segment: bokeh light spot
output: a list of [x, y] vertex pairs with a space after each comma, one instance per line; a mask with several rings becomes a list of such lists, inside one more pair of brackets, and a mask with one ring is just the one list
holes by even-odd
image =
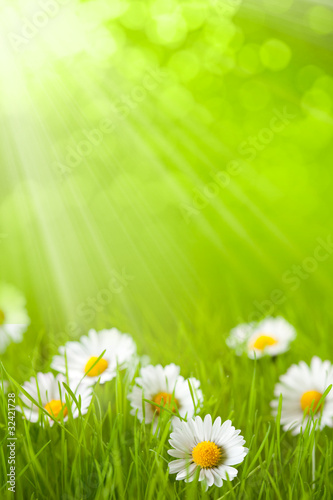
[[290, 9], [294, 2], [294, 0], [280, 0], [276, 1], [268, 0], [263, 0], [263, 3], [267, 11], [271, 12], [273, 14], [279, 14], [285, 12], [286, 12]]
[[178, 76], [182, 81], [186, 82], [192, 80], [198, 73], [200, 66], [199, 60], [196, 55], [189, 51], [183, 50], [175, 53], [170, 59], [168, 64], [169, 68], [173, 71], [176, 77]]
[[320, 5], [317, 5], [310, 8], [307, 13], [308, 23], [310, 28], [317, 33], [321, 35], [327, 35], [333, 31], [333, 10]]
[[256, 44], [251, 43], [246, 45], [242, 47], [238, 54], [238, 66], [247, 73], [254, 74], [259, 72], [262, 68], [259, 51], [260, 51], [260, 46]]
[[328, 93], [323, 90], [319, 88], [314, 87], [303, 95], [301, 102], [303, 108], [311, 114], [317, 115], [317, 114], [322, 112], [329, 113], [331, 109], [332, 105], [332, 101]]
[[138, 30], [143, 28], [145, 24], [147, 17], [148, 12], [147, 11], [147, 6], [143, 2], [137, 1], [129, 4], [128, 8], [121, 18], [121, 23], [126, 27], [133, 30]]
[[292, 53], [288, 45], [280, 40], [276, 39], [269, 39], [263, 43], [260, 49], [260, 55], [262, 63], [265, 67], [273, 71], [279, 71], [287, 67], [290, 61]]

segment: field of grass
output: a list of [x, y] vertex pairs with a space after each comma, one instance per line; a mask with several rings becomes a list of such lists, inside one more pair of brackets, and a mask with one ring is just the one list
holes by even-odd
[[[195, 376], [201, 381], [205, 401], [200, 416], [209, 413], [214, 417], [221, 416], [223, 421], [230, 418], [245, 438], [249, 451], [244, 463], [240, 465], [238, 477], [232, 482], [225, 482], [222, 488], [212, 487], [206, 492], [197, 481], [187, 484], [168, 475], [169, 419], [166, 411], [154, 435], [151, 425], [145, 425], [129, 414], [129, 403], [127, 396], [132, 380], [130, 373], [118, 373], [117, 379], [95, 388], [93, 402], [87, 415], [64, 424], [44, 428], [26, 421], [17, 413], [17, 449], [17, 498], [46, 499], [174, 499], [228, 498], [241, 499], [311, 499], [330, 499], [333, 493], [332, 428], [317, 432], [306, 432], [301, 436], [293, 436], [282, 431], [279, 424], [270, 414], [269, 403], [273, 397], [273, 387], [279, 375], [285, 372], [291, 363], [303, 359], [308, 361], [314, 352], [326, 360], [328, 352], [332, 352], [332, 342], [318, 319], [313, 317], [308, 320], [308, 331], [299, 328], [297, 338], [291, 351], [273, 360], [267, 357], [256, 362], [245, 357], [237, 357], [224, 345], [223, 328], [219, 321], [210, 319], [205, 331], [199, 321], [188, 327], [181, 327], [175, 336], [174, 346], [163, 345], [161, 350], [148, 350], [152, 363], [179, 362], [182, 374]], [[6, 445], [7, 397], [3, 395], [1, 399], [2, 434], [1, 477], [5, 477], [7, 469]], [[6, 492], [3, 484], [0, 498], [11, 498], [12, 493]], [[310, 340], [310, 331], [316, 331], [316, 339]], [[313, 446], [315, 450], [315, 464], [312, 455]]]
[[[30, 323], [20, 343], [11, 342], [1, 354], [0, 425], [0, 498], [24, 500], [167, 500], [171, 499], [328, 500], [333, 498], [333, 429], [327, 428], [292, 437], [271, 415], [274, 386], [292, 364], [316, 356], [333, 362], [332, 219], [333, 92], [332, 57], [333, 12], [328, 3], [306, 0], [139, 1], [135, 0], [50, 0], [55, 9], [44, 17], [42, 2], [13, 0], [0, 7], [0, 26], [4, 31], [0, 46], [0, 160], [3, 174], [0, 186], [0, 282], [15, 286], [25, 297]], [[198, 481], [187, 484], [168, 474], [170, 423], [165, 410], [155, 431], [131, 415], [128, 394], [141, 365], [120, 371], [115, 379], [95, 388], [88, 415], [49, 427], [29, 422], [16, 412], [16, 493], [8, 492], [8, 433], [7, 392], [18, 395], [21, 385], [39, 372], [48, 372], [59, 347], [86, 334], [92, 328], [99, 330], [113, 327], [132, 335], [142, 364], [179, 364], [182, 376], [199, 379], [204, 399], [199, 415], [230, 419], [244, 437], [249, 451], [235, 479], [206, 491]], [[282, 316], [296, 328], [297, 336], [287, 353], [255, 361], [235, 354], [225, 343], [231, 328], [267, 316]], [[0, 302], [0, 336], [3, 320]]]

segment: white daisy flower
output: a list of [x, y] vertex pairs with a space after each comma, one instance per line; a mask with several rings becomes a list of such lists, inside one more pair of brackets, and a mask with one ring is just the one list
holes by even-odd
[[[54, 356], [51, 367], [55, 370], [65, 374], [67, 368], [69, 380], [78, 383], [85, 376], [85, 380], [88, 385], [94, 385], [99, 379], [101, 384], [111, 380], [116, 376], [117, 368], [122, 369], [126, 367], [134, 358], [136, 351], [136, 346], [131, 336], [127, 334], [120, 333], [116, 328], [108, 329], [97, 332], [94, 330], [90, 330], [87, 336], [83, 336], [79, 341], [69, 342], [59, 348], [60, 355]], [[104, 351], [103, 356], [98, 360]]]
[[251, 359], [259, 358], [265, 355], [275, 356], [288, 350], [290, 342], [296, 337], [296, 332], [293, 326], [287, 322], [284, 318], [280, 317], [273, 318], [269, 317], [257, 323], [241, 324], [231, 330], [229, 336], [226, 340], [227, 345], [235, 350], [236, 354], [240, 355], [245, 351]]
[[24, 297], [17, 289], [10, 285], [4, 284], [0, 286], [0, 353], [3, 353], [11, 342], [18, 343], [22, 341], [23, 335], [27, 328], [30, 322], [25, 306], [26, 301]]
[[[138, 417], [141, 422], [144, 419], [147, 424], [153, 421], [155, 429], [157, 425], [157, 418], [161, 412], [160, 407], [147, 402], [143, 402], [143, 398], [165, 407], [173, 412], [178, 411], [181, 417], [190, 417], [194, 415], [196, 408], [202, 401], [203, 397], [200, 388], [200, 382], [194, 378], [185, 379], [180, 374], [180, 367], [174, 364], [170, 364], [164, 367], [160, 365], [155, 366], [151, 365], [141, 368], [140, 372], [140, 376], [135, 379], [135, 385], [128, 397], [132, 407], [131, 414]], [[191, 385], [193, 395], [193, 399], [190, 391], [189, 384]]]
[[0, 391], [4, 393], [7, 393], [8, 392], [9, 382], [5, 380], [0, 380]]
[[[49, 413], [48, 419], [51, 426], [53, 425], [55, 420], [67, 422], [68, 416], [68, 409], [66, 399], [66, 395], [69, 400], [73, 418], [77, 418], [80, 413], [76, 404], [69, 393], [67, 392], [62, 384], [66, 382], [66, 378], [61, 374], [55, 375], [51, 373], [39, 373], [35, 377], [31, 377], [30, 381], [25, 382], [22, 387], [25, 391]], [[19, 396], [22, 401], [24, 407], [18, 406], [16, 410], [22, 412], [24, 417], [31, 422], [37, 422], [40, 418], [42, 414], [46, 415], [37, 405], [33, 404], [31, 400], [22, 393]], [[72, 389], [77, 399], [81, 398], [81, 408], [80, 406], [81, 415], [87, 413], [92, 396], [92, 390], [86, 384], [81, 384], [76, 389]]]
[[333, 391], [331, 390], [327, 395], [324, 401], [320, 404], [320, 400], [326, 390], [333, 382], [333, 367], [329, 360], [323, 361], [317, 357], [313, 357], [309, 366], [302, 360], [298, 365], [293, 364], [284, 375], [280, 376], [280, 382], [276, 384], [274, 392], [276, 399], [271, 402], [273, 410], [273, 415], [277, 416], [280, 393], [282, 396], [282, 401], [281, 424], [285, 431], [290, 430], [295, 435], [300, 433], [302, 429], [304, 430], [309, 420], [311, 429], [316, 421], [317, 423], [317, 428], [321, 429], [326, 426], [333, 427]]
[[197, 469], [199, 468], [199, 481], [205, 480], [207, 487], [214, 485], [221, 487], [223, 482], [228, 477], [230, 481], [236, 477], [238, 472], [233, 466], [241, 463], [248, 452], [248, 448], [244, 447], [245, 441], [240, 434], [241, 431], [232, 426], [232, 422], [229, 419], [222, 424], [220, 416], [212, 423], [211, 415], [206, 415], [204, 420], [198, 416], [185, 422], [178, 419], [174, 430], [171, 434], [169, 442], [173, 449], [168, 450], [169, 455], [178, 459], [169, 463], [169, 470], [170, 474], [177, 474], [176, 479], [191, 482], [195, 477]]

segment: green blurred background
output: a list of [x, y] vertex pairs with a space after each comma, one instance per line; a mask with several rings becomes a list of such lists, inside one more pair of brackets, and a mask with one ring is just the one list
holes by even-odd
[[[22, 373], [47, 367], [57, 345], [87, 332], [88, 328], [112, 326], [133, 333], [141, 353], [160, 349], [160, 362], [172, 361], [163, 353], [175, 346], [175, 361], [181, 360], [183, 346], [178, 333], [183, 327], [193, 339], [206, 339], [223, 355], [225, 333], [239, 321], [253, 319], [253, 314], [283, 314], [314, 340], [318, 321], [330, 331], [331, 319], [333, 255], [322, 261], [303, 260], [314, 255], [320, 237], [326, 242], [332, 230], [332, 48], [333, 14], [329, 6], [303, 0], [185, 1], [57, 1], [43, 2], [12, 2], [2, 8], [1, 81], [1, 127], [0, 154], [2, 167], [0, 235], [1, 279], [17, 286], [25, 294], [32, 323], [19, 350], [11, 345], [4, 358]], [[278, 288], [279, 303], [273, 305], [270, 294]], [[39, 342], [42, 347], [38, 357], [31, 346]], [[212, 324], [221, 337], [209, 338]]]

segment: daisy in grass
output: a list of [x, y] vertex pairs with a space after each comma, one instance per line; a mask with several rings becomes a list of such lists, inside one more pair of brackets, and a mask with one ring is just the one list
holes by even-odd
[[265, 355], [275, 356], [288, 350], [290, 342], [296, 337], [296, 332], [293, 326], [287, 322], [284, 318], [280, 317], [273, 318], [269, 317], [257, 323], [241, 324], [232, 329], [226, 341], [227, 345], [235, 350], [236, 354], [240, 355], [245, 351], [251, 359], [259, 358]]
[[322, 361], [317, 357], [313, 357], [309, 366], [302, 360], [298, 365], [293, 364], [284, 375], [280, 376], [280, 381], [275, 387], [274, 394], [277, 398], [270, 403], [273, 409], [273, 415], [276, 416], [278, 411], [279, 398], [282, 393], [282, 403], [281, 424], [285, 431], [289, 430], [295, 435], [300, 433], [302, 429], [304, 430], [309, 420], [311, 429], [316, 421], [317, 423], [317, 428], [321, 429], [326, 426], [333, 427], [333, 389], [327, 394], [324, 401], [320, 400], [327, 389], [333, 382], [333, 367], [330, 361]]
[[18, 290], [10, 285], [2, 284], [4, 285], [0, 285], [0, 353], [3, 353], [11, 342], [19, 343], [22, 340], [23, 334], [26, 330], [30, 322], [25, 306], [25, 298]]
[[211, 415], [206, 415], [204, 420], [198, 416], [185, 422], [178, 419], [170, 438], [169, 442], [172, 447], [168, 452], [168, 454], [178, 459], [169, 463], [169, 470], [170, 474], [177, 474], [176, 479], [191, 482], [196, 477], [196, 473], [199, 468], [199, 481], [205, 480], [207, 487], [214, 485], [221, 487], [224, 480], [232, 480], [237, 476], [238, 470], [232, 466], [241, 463], [248, 452], [248, 449], [244, 447], [245, 441], [240, 434], [241, 430], [237, 430], [232, 425], [231, 421], [227, 420], [222, 424], [220, 416], [212, 423]]
[[[80, 413], [75, 402], [62, 384], [67, 380], [61, 373], [56, 376], [51, 373], [37, 373], [36, 377], [32, 377], [29, 381], [25, 382], [22, 387], [27, 393], [47, 411], [50, 416], [46, 418], [52, 426], [56, 420], [61, 421], [67, 421], [68, 417], [68, 405], [69, 403], [73, 418], [77, 418]], [[22, 400], [23, 406], [18, 406], [16, 410], [22, 412], [24, 417], [31, 422], [37, 422], [40, 418], [42, 413], [46, 416], [44, 412], [27, 397], [21, 392], [19, 398]], [[73, 391], [78, 401], [81, 400], [81, 408], [80, 406], [81, 415], [87, 413], [92, 396], [92, 390], [86, 384], [81, 384]]]
[[[180, 367], [174, 364], [170, 364], [164, 367], [160, 365], [155, 366], [151, 365], [141, 368], [140, 372], [140, 376], [135, 379], [135, 385], [128, 397], [132, 407], [131, 414], [138, 417], [140, 421], [145, 420], [146, 425], [154, 420], [155, 429], [157, 425], [157, 419], [163, 410], [161, 406], [166, 408], [174, 413], [179, 412], [180, 417], [190, 417], [194, 415], [197, 406], [199, 406], [203, 399], [199, 381], [194, 378], [184, 379], [180, 374]], [[143, 401], [144, 399], [154, 402], [154, 404]], [[189, 383], [192, 389], [192, 395], [189, 386]]]
[[60, 355], [54, 356], [51, 367], [55, 370], [64, 374], [68, 373], [69, 380], [78, 383], [84, 376], [87, 384], [93, 385], [99, 380], [101, 384], [111, 380], [116, 376], [117, 368], [122, 369], [126, 367], [134, 358], [136, 351], [136, 346], [132, 338], [127, 334], [120, 333], [116, 328], [111, 328], [113, 329], [100, 331], [90, 330], [87, 336], [83, 336], [79, 341], [69, 342], [59, 348]]
[[0, 380], [0, 391], [4, 393], [7, 393], [8, 392], [9, 382], [5, 380]]

